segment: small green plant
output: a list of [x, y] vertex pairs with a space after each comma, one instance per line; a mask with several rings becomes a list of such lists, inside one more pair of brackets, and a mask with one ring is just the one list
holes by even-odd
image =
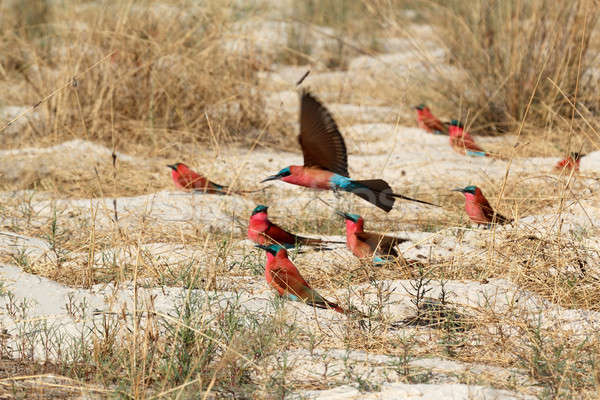
[[434, 375], [429, 371], [421, 372], [410, 364], [415, 357], [413, 353], [419, 344], [415, 337], [413, 336], [402, 335], [397, 338], [396, 346], [400, 348], [400, 354], [390, 363], [390, 367], [393, 369], [403, 382], [415, 384], [422, 383], [428, 383]]
[[62, 229], [60, 229], [57, 214], [56, 208], [54, 208], [52, 217], [49, 228], [50, 232], [45, 235], [48, 242], [51, 250], [54, 256], [53, 260], [57, 268], [59, 268], [67, 261], [66, 257], [69, 252], [63, 245], [64, 240], [68, 236], [68, 232]]
[[265, 267], [266, 259], [264, 250], [260, 249], [254, 249], [247, 254], [244, 254], [241, 261], [233, 261], [230, 265], [230, 270], [233, 270], [234, 268], [238, 268], [243, 271], [248, 270], [255, 276], [263, 276]]
[[25, 272], [31, 272], [31, 262], [27, 253], [27, 249], [23, 247], [18, 249], [16, 253], [12, 253], [11, 256], [12, 261], [18, 266]]
[[575, 393], [579, 393], [584, 388], [592, 389], [598, 385], [594, 378], [594, 374], [597, 370], [597, 359], [593, 349], [597, 344], [598, 338], [586, 338], [572, 342], [558, 341], [553, 337], [553, 332], [541, 327], [541, 314], [539, 319], [526, 325], [522, 336], [523, 352], [518, 354], [521, 365], [528, 370], [530, 375], [544, 386], [547, 398], [571, 398]]
[[371, 373], [373, 372], [372, 370], [363, 375], [355, 372], [355, 366], [351, 361], [349, 353], [349, 349], [347, 349], [346, 353], [342, 359], [344, 366], [344, 379], [347, 383], [352, 384], [356, 384], [361, 392], [375, 392], [381, 390], [381, 385], [373, 382], [370, 378]]

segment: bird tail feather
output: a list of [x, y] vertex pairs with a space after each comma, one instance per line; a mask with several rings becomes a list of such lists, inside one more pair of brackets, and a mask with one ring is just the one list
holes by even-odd
[[470, 156], [483, 157], [487, 157], [490, 155], [484, 151], [480, 151], [468, 150], [467, 148], [466, 153], [466, 154]]
[[311, 298], [307, 299], [306, 302], [311, 305], [318, 308], [327, 309], [332, 309], [342, 314], [346, 314], [345, 310], [335, 303], [327, 300], [321, 296], [318, 292], [311, 288], [310, 291]]
[[438, 207], [438, 205], [399, 194], [393, 193], [391, 188], [386, 181], [379, 179], [375, 179], [371, 180], [357, 180], [352, 182], [356, 184], [357, 188], [350, 191], [367, 201], [375, 205], [388, 213], [392, 208], [397, 197], [405, 200]]
[[301, 236], [297, 236], [297, 239], [300, 244], [305, 245], [313, 246], [317, 245], [336, 244], [345, 244], [345, 242], [339, 241], [331, 241], [325, 240], [318, 238], [309, 238]]
[[261, 189], [251, 190], [240, 190], [232, 191], [232, 193], [239, 194], [248, 194], [253, 193], [264, 192], [265, 188], [259, 188]]
[[209, 185], [207, 188], [195, 189], [194, 192], [220, 194], [224, 195], [228, 194], [235, 195], [240, 195], [255, 193], [264, 191], [265, 188], [258, 189], [254, 190], [235, 190], [231, 189], [227, 186], [222, 186], [218, 188], [211, 188]]

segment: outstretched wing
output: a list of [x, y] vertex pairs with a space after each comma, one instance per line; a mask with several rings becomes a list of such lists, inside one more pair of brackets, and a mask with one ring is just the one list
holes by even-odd
[[298, 139], [302, 149], [305, 167], [319, 167], [349, 178], [346, 146], [343, 138], [333, 118], [327, 109], [307, 91], [303, 91], [301, 96], [300, 119], [300, 132]]

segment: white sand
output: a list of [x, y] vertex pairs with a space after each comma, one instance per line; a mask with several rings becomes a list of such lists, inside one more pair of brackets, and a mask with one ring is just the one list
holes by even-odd
[[[406, 103], [391, 107], [331, 102], [326, 104], [338, 121], [347, 143], [351, 176], [364, 179], [378, 177], [388, 180], [397, 191], [411, 196], [461, 196], [449, 190], [473, 183], [490, 187], [503, 180], [510, 166], [509, 176], [529, 176], [542, 182], [555, 182], [547, 177], [557, 158], [517, 158], [512, 161], [465, 157], [452, 152], [446, 136], [429, 135], [417, 128], [393, 124], [399, 114], [406, 112]], [[289, 358], [297, 363], [291, 375], [310, 381], [325, 373], [340, 385], [332, 389], [299, 393], [311, 399], [528, 399], [533, 397], [479, 385], [461, 384], [454, 375], [468, 373], [478, 379], [484, 376], [491, 381], [503, 381], [511, 377], [528, 386], [534, 386], [524, 371], [507, 370], [493, 365], [471, 364], [439, 359], [412, 359], [409, 366], [430, 372], [439, 382], [432, 384], [403, 384], [389, 379], [391, 356], [337, 350], [325, 352], [290, 351]], [[105, 313], [134, 312], [133, 281], [119, 285], [96, 285], [88, 290], [71, 288], [26, 272], [14, 265], [20, 256], [35, 261], [56, 262], [56, 256], [47, 240], [15, 234], [4, 228], [0, 233], [0, 249], [16, 261], [10, 265], [0, 265], [0, 283], [14, 295], [13, 303], [29, 302], [28, 317], [50, 321], [59, 333], [76, 338], [86, 324]], [[504, 279], [492, 279], [486, 283], [471, 281], [446, 281], [449, 302], [459, 311], [474, 316], [492, 312], [499, 318], [486, 329], [503, 329], [506, 335], [518, 336], [517, 321], [540, 319], [541, 326], [569, 333], [575, 339], [600, 329], [600, 313], [561, 307]], [[214, 229], [242, 236], [253, 201], [237, 196], [195, 195], [172, 191], [116, 199], [120, 227], [134, 231], [149, 223], [167, 233], [193, 232], [197, 229]], [[493, 231], [450, 228], [434, 233], [416, 231], [414, 226], [398, 226], [389, 232], [411, 240], [399, 247], [408, 259], [465, 259], [485, 263], [489, 255], [485, 244]], [[95, 269], [117, 264], [152, 266], [160, 270], [194, 262], [204, 269], [217, 250], [197, 244], [184, 245], [153, 242], [134, 247], [128, 246], [105, 249], [96, 253], [92, 264]], [[568, 234], [587, 233], [583, 242], [588, 248], [600, 250], [598, 223], [600, 202], [593, 199], [566, 204], [561, 226], [557, 221], [554, 204], [547, 212], [522, 217], [517, 225], [541, 236], [556, 233], [559, 226]], [[398, 39], [386, 45], [394, 53], [373, 57], [356, 57], [345, 72], [312, 73], [308, 82], [314, 88], [334, 82], [345, 86], [354, 79], [369, 79], [391, 67], [402, 73], [419, 67], [410, 40]], [[278, 182], [270, 185], [273, 217], [291, 215], [299, 209], [322, 213], [322, 199], [331, 205], [331, 218], [334, 208], [352, 209], [360, 213], [376, 213], [370, 205], [349, 195], [337, 200], [331, 193], [315, 192]], [[262, 278], [242, 270], [236, 279], [218, 279], [218, 291], [194, 290], [195, 295], [217, 298], [216, 304], [223, 306], [229, 301], [239, 301], [249, 312], [274, 313], [273, 294]], [[384, 311], [391, 321], [399, 321], [414, 314], [408, 280], [392, 280], [354, 285], [332, 292], [316, 288], [328, 297], [349, 302], [360, 309], [376, 299], [376, 284], [392, 292]], [[297, 148], [287, 152], [258, 149], [251, 154], [232, 148], [222, 150], [220, 169], [236, 174], [243, 170], [251, 185], [286, 166], [303, 162]], [[50, 218], [55, 213], [85, 218], [96, 212], [96, 227], [110, 230], [114, 225], [113, 198], [50, 200], [42, 193], [30, 198], [34, 218]], [[239, 35], [223, 45], [226, 49], [272, 52], [285, 46], [287, 34], [294, 27], [281, 21], [237, 26]], [[84, 140], [74, 140], [46, 148], [0, 150], [0, 158], [17, 157], [21, 160], [0, 171], [17, 176], [30, 160], [40, 155], [83, 154], [90, 160], [109, 160], [112, 150]], [[261, 77], [274, 80], [275, 91], [265, 93], [266, 112], [288, 114], [291, 122], [297, 125], [298, 95], [293, 85], [307, 67], [282, 67]], [[311, 331], [344, 337], [345, 318], [332, 310], [313, 311], [303, 304], [286, 302], [283, 311], [288, 319]], [[166, 287], [140, 288], [138, 309], [169, 313], [175, 309], [186, 288]], [[330, 252], [308, 252], [297, 255], [296, 265], [317, 265], [323, 269], [358, 267], [358, 262], [343, 245], [333, 245]], [[380, 387], [379, 391], [364, 393], [335, 376], [343, 373], [347, 359], [356, 364], [354, 371]], [[452, 212], [398, 200], [394, 215], [435, 218]], [[593, 152], [581, 161], [582, 176], [577, 182], [592, 191], [599, 189], [595, 179], [586, 179], [600, 169], [600, 152]], [[2, 310], [0, 323], [12, 336], [8, 343], [16, 343], [24, 322]], [[258, 253], [248, 241], [240, 240], [231, 256], [232, 262], [241, 262], [244, 256]], [[86, 300], [88, 313], [79, 320], [66, 310], [69, 302], [78, 304]], [[425, 330], [407, 326], [390, 331], [392, 339], [402, 333], [423, 335]], [[324, 52], [330, 41], [313, 32], [310, 40], [319, 40], [315, 49]], [[443, 59], [444, 52], [428, 42], [421, 45], [434, 57]], [[482, 146], [501, 142], [514, 143], [514, 138], [480, 138]], [[516, 225], [500, 228], [494, 233], [501, 238], [515, 230]], [[438, 297], [442, 285], [436, 280], [427, 296]], [[121, 153], [118, 158], [143, 164], [144, 160]], [[20, 110], [3, 108], [0, 118], [7, 118]], [[86, 254], [70, 254], [68, 262], [81, 262]], [[598, 255], [587, 255], [588, 265], [600, 265]], [[10, 199], [30, 193], [1, 193], [0, 198]], [[1, 296], [0, 309], [5, 310], [11, 299]], [[53, 358], [37, 346], [35, 356]], [[152, 12], [179, 12], [175, 9], [160, 7]], [[378, 228], [367, 219], [367, 229]], [[325, 100], [330, 94], [314, 92]], [[328, 237], [342, 242], [344, 237]]]

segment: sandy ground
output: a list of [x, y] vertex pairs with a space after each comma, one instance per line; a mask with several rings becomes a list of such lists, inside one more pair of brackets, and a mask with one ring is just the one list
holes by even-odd
[[[290, 221], [298, 210], [334, 219], [333, 208], [341, 208], [366, 215], [368, 228], [393, 233], [411, 240], [400, 247], [406, 258], [425, 260], [470, 260], [455, 268], [475, 269], [476, 264], [486, 265], [493, 256], [487, 241], [507, 239], [518, 230], [542, 236], [583, 233], [584, 245], [591, 250], [586, 257], [587, 266], [598, 265], [600, 201], [594, 196], [565, 204], [558, 224], [558, 204], [550, 204], [530, 214], [530, 209], [515, 207], [511, 194], [519, 191], [524, 182], [552, 185], [560, 178], [550, 172], [557, 158], [514, 158], [512, 162], [488, 158], [468, 158], [451, 151], [447, 137], [426, 134], [418, 128], [397, 124], [398, 117], [407, 118], [407, 103], [397, 108], [372, 104], [346, 104], [326, 102], [339, 124], [347, 143], [351, 176], [358, 179], [376, 177], [388, 180], [398, 192], [439, 202], [456, 195], [453, 209], [439, 209], [399, 201], [388, 217], [363, 201], [347, 196], [337, 200], [331, 193], [316, 193], [281, 183], [271, 184], [260, 200], [269, 202], [272, 219]], [[207, 232], [230, 232], [235, 244], [225, 263], [235, 274], [235, 278], [217, 277], [216, 288], [195, 291], [221, 305], [234, 300], [250, 311], [265, 314], [276, 312], [273, 295], [260, 274], [237, 268], [249, 256], [261, 263], [263, 256], [244, 238], [245, 222], [258, 199], [250, 197], [185, 194], [172, 189], [139, 196], [115, 198], [120, 228], [131, 233], [149, 226], [160, 233], [156, 240], [137, 245], [101, 249], [91, 257], [85, 252], [70, 252], [64, 262], [100, 270], [116, 263], [147, 269], [178, 268], [190, 261], [207, 270], [218, 251], [212, 243], [197, 242], [173, 244], [162, 238]], [[428, 384], [397, 384], [397, 372], [392, 368], [394, 356], [337, 349], [320, 351], [290, 350], [288, 356], [297, 380], [309, 382], [325, 375], [340, 385], [334, 388], [298, 393], [312, 399], [525, 399], [534, 398], [538, 390], [525, 372], [495, 366], [415, 356], [409, 366], [431, 376]], [[134, 289], [133, 282], [96, 284], [88, 289], [74, 288], [28, 272], [13, 262], [0, 264], [1, 287], [14, 296], [0, 298], [0, 309], [7, 310], [11, 304], [29, 303], [28, 318], [48, 321], [63, 335], [77, 337], [89, 322], [112, 313], [135, 313], [134, 307], [170, 315], [188, 289], [170, 285]], [[474, 315], [492, 313], [503, 317], [486, 325], [487, 330], [504, 330], [507, 335], [520, 335], [515, 321], [539, 318], [542, 327], [563, 331], [575, 338], [600, 329], [600, 313], [562, 307], [503, 278], [451, 280], [444, 283], [450, 303], [457, 309]], [[113, 198], [57, 198], [42, 192], [19, 191], [0, 194], [6, 207], [17, 209], [26, 203], [34, 220], [47, 220], [57, 214], [72, 225], [93, 226], [99, 233], [115, 229]], [[235, 148], [221, 149], [215, 166], [203, 165], [201, 159], [215, 160], [215, 155], [207, 150], [198, 153], [197, 169], [215, 172], [215, 177], [230, 181], [234, 175], [240, 187], [257, 187], [257, 182], [285, 166], [303, 162], [296, 148], [289, 152], [258, 148], [251, 150]], [[71, 153], [76, 162], [67, 158], [64, 168], [85, 168], [95, 162], [109, 162], [112, 150], [81, 139], [50, 147], [0, 150], [0, 174], [10, 180], [32, 163], [45, 169], [44, 159]], [[388, 42], [388, 52], [377, 60], [363, 56], [350, 61], [348, 72], [313, 72], [306, 83], [323, 100], [335, 98], [335, 94], [318, 88], [352, 85], [351, 80], [366, 80], [391, 66], [402, 66], [398, 73], [417, 67], [406, 43], [400, 39]], [[460, 195], [449, 190], [471, 184], [482, 185], [495, 205], [496, 188], [506, 179], [507, 183], [503, 211], [519, 210], [517, 223], [494, 230], [472, 229], [462, 214]], [[22, 235], [9, 228], [20, 221], [2, 221], [0, 228], [0, 251], [14, 258], [27, 257], [29, 264], [56, 263], [58, 256], [48, 238]], [[291, 122], [297, 119], [298, 95], [291, 87], [304, 68], [281, 67], [270, 73], [264, 73], [262, 79], [273, 83], [274, 90], [265, 94], [266, 112], [289, 115]], [[332, 311], [311, 312], [305, 305], [287, 302], [283, 305], [286, 317], [315, 332], [328, 331], [334, 338], [343, 336], [344, 317]], [[307, 251], [295, 256], [295, 264], [329, 271], [357, 268], [359, 264], [343, 245], [333, 245], [330, 252]], [[383, 312], [392, 321], [400, 321], [414, 313], [406, 279], [383, 279], [378, 282], [391, 293]], [[357, 282], [344, 289], [324, 290], [316, 284], [317, 288], [329, 296], [362, 308], [378, 297], [372, 285]], [[600, 151], [584, 157], [575, 185], [586, 195], [598, 191], [597, 172], [600, 168]], [[0, 324], [11, 337], [7, 344], [15, 349], [25, 326], [20, 316], [1, 311]], [[343, 369], [351, 361], [355, 372], [380, 389], [366, 394], [356, 386], [343, 385]], [[419, 230], [418, 220], [439, 220], [447, 218], [458, 224], [433, 232]], [[517, 138], [477, 138], [483, 147], [511, 149]], [[488, 382], [501, 382], [516, 378], [529, 393], [517, 393], [493, 388]], [[384, 333], [391, 340], [406, 334], [427, 335], [427, 328], [401, 327]], [[151, 163], [155, 161], [119, 153], [121, 162]], [[435, 280], [429, 297], [437, 297], [443, 285]], [[263, 28], [286, 30], [286, 26], [251, 28], [260, 37]], [[85, 312], [73, 313], [73, 304], [86, 304]], [[38, 347], [34, 348], [38, 358], [53, 358]], [[406, 221], [402, 225], [385, 223], [385, 219]], [[233, 41], [226, 45], [234, 48], [245, 44]], [[333, 235], [329, 239], [344, 240], [343, 236]], [[12, 115], [17, 111], [6, 109], [1, 112]], [[163, 180], [170, 180], [165, 168]], [[440, 56], [432, 47], [433, 56]]]

